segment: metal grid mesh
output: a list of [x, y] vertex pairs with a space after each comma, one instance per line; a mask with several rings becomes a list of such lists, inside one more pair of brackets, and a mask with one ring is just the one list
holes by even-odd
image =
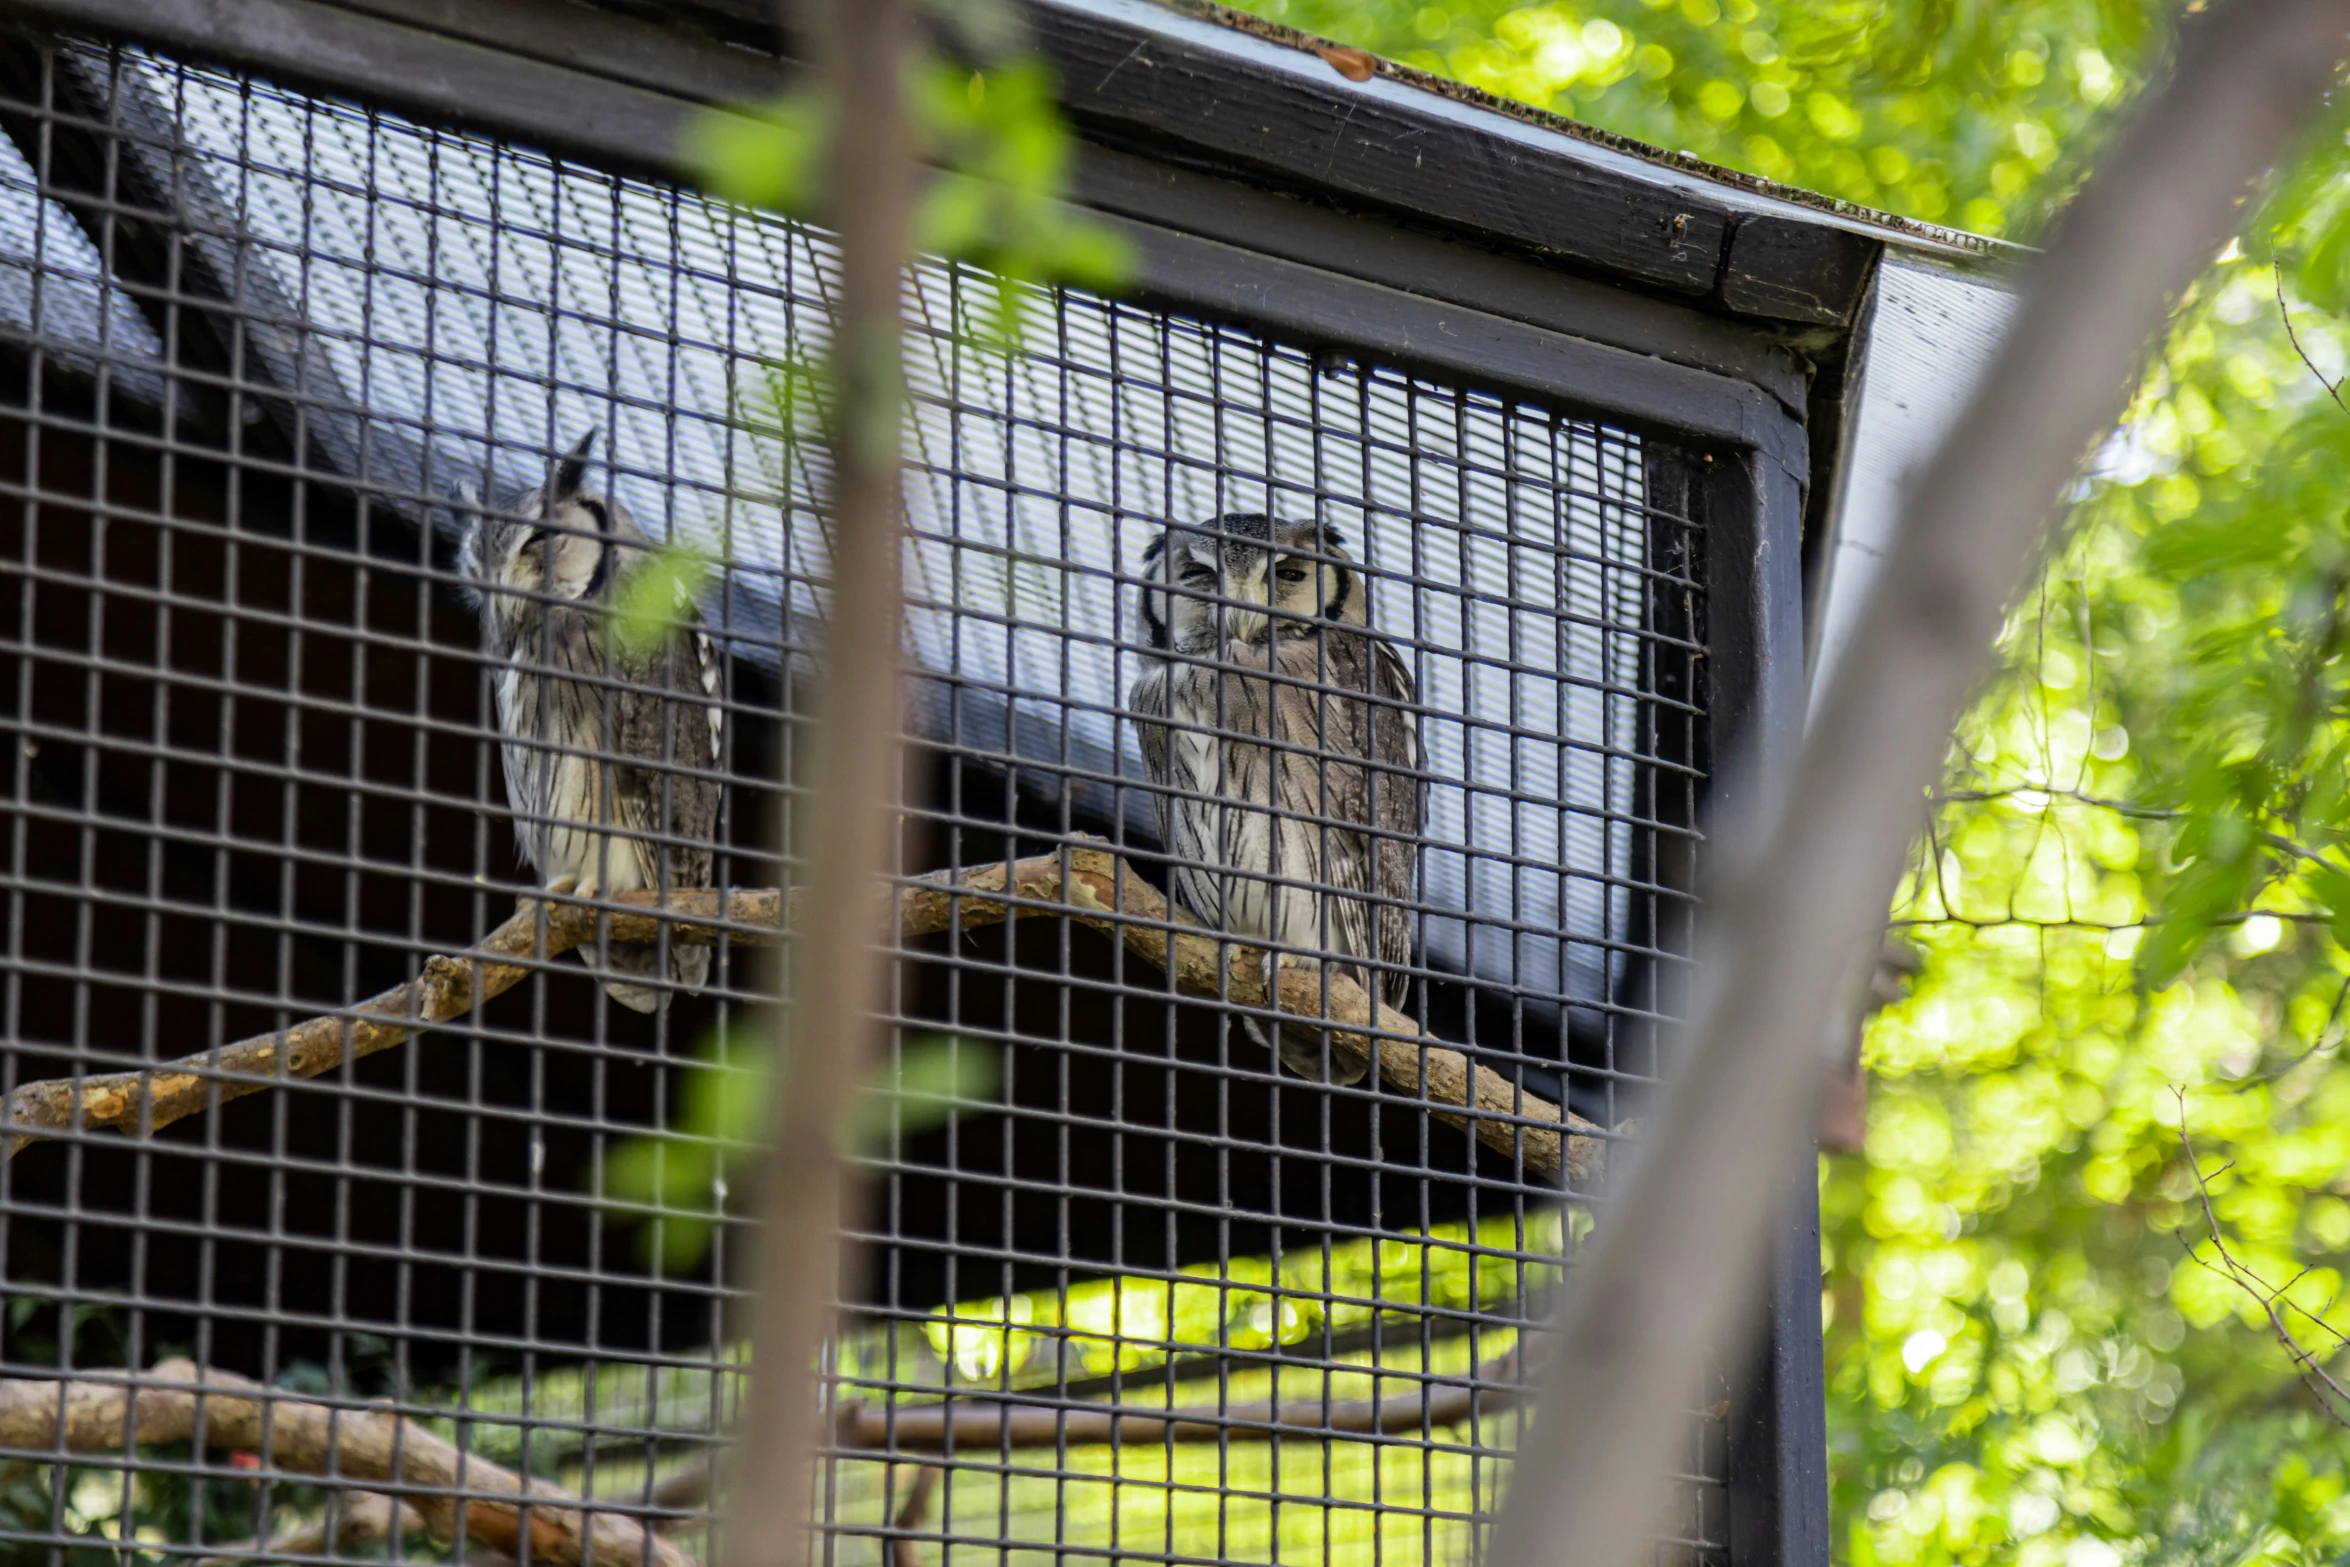
[[[1667, 693], [1701, 689], [1703, 544], [1671, 451], [1620, 430], [1225, 327], [1067, 292], [1026, 296], [1016, 353], [973, 340], [986, 279], [921, 267], [909, 291], [909, 650], [916, 668], [899, 869], [954, 876], [1101, 839], [1163, 883], [1156, 813], [1127, 694], [1142, 666], [1142, 552], [1167, 524], [1260, 510], [1338, 527], [1380, 635], [1411, 670], [1430, 806], [1412, 889], [1411, 1008], [1435, 1036], [1527, 1094], [1483, 1152], [1408, 1082], [1329, 1088], [1281, 1071], [1228, 1000], [1190, 994], [1100, 932], [1059, 918], [904, 940], [891, 991], [897, 1061], [963, 1063], [944, 1119], [899, 1119], [864, 1145], [853, 1316], [833, 1359], [836, 1443], [820, 1483], [832, 1561], [988, 1554], [1151, 1560], [1460, 1560], [1499, 1493], [1537, 1324], [1601, 1193], [1524, 1168], [1538, 1098], [1613, 1124], [1637, 1109], [1685, 930], [1704, 713]], [[716, 556], [699, 608], [723, 655], [717, 886], [789, 883], [798, 706], [825, 600], [820, 449], [790, 410], [823, 337], [832, 256], [820, 235], [538, 155], [145, 55], [0, 37], [0, 682], [10, 734], [5, 1084], [130, 1070], [347, 1008], [490, 931], [524, 887], [494, 741], [493, 675], [452, 563], [463, 493], [511, 504], [583, 430], [602, 436], [596, 480], [655, 536]], [[106, 1549], [194, 1559], [328, 1515], [342, 1555], [374, 1556], [363, 1469], [322, 1477], [294, 1433], [298, 1399], [352, 1426], [386, 1405], [475, 1464], [424, 1497], [495, 1512], [492, 1470], [541, 1475], [704, 1554], [708, 1457], [736, 1398], [740, 1170], [707, 1135], [765, 991], [761, 960], [722, 942], [705, 988], [645, 1017], [612, 1006], [569, 957], [405, 1047], [204, 1111], [149, 1143], [77, 1128], [0, 1166], [0, 1374], [165, 1386], [174, 1355], [282, 1390], [275, 1435], [123, 1450], [25, 1426], [0, 1385], [0, 1556]], [[1693, 1422], [1679, 1552], [1723, 1548], [1720, 1412]], [[395, 1555], [488, 1554], [475, 1523], [393, 1533]], [[659, 1164], [656, 1199], [619, 1201], [617, 1170]], [[1012, 1416], [931, 1436], [942, 1408]]]

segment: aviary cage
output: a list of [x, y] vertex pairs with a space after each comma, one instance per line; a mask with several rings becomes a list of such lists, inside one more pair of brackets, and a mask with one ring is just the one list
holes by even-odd
[[[966, 326], [990, 280], [924, 263], [909, 287], [909, 728], [899, 869], [896, 1058], [938, 1076], [946, 1111], [871, 1128], [853, 1211], [862, 1281], [826, 1371], [833, 1422], [819, 1501], [827, 1560], [1468, 1560], [1499, 1494], [1560, 1270], [1606, 1206], [1605, 1156], [1659, 1074], [1724, 757], [1780, 749], [1799, 721], [1805, 619], [1878, 251], [1956, 243], [1832, 213], [1391, 74], [1357, 85], [1290, 38], [1218, 13], [1054, 0], [1032, 12], [1087, 147], [1078, 190], [1145, 258], [1132, 298], [1030, 291], [1018, 352], [977, 347]], [[706, 1553], [713, 1473], [738, 1389], [740, 1175], [710, 1114], [769, 982], [742, 929], [719, 934], [708, 985], [648, 1016], [611, 1006], [575, 956], [509, 958], [503, 995], [465, 957], [528, 893], [497, 763], [490, 671], [451, 554], [467, 495], [510, 501], [591, 431], [598, 479], [652, 534], [713, 555], [699, 610], [724, 658], [716, 887], [790, 887], [797, 718], [827, 567], [805, 450], [775, 405], [825, 321], [831, 256], [821, 232], [713, 203], [677, 182], [676, 130], [693, 104], [758, 98], [785, 72], [759, 4], [438, 6], [430, 0], [50, 0], [0, 29], [0, 707], [8, 733], [4, 1080], [17, 1136], [0, 1176], [0, 1554], [16, 1561], [404, 1556], [659, 1563]], [[1241, 511], [1334, 523], [1355, 554], [1374, 629], [1411, 668], [1429, 804], [1409, 897], [1413, 1026], [1354, 1087], [1289, 1074], [1238, 1025], [1259, 1006], [1170, 959], [1165, 866], [1132, 711], [1142, 550], [1163, 527]], [[1812, 1197], [1792, 1176], [1762, 1372], [1695, 1383], [1672, 1556], [1745, 1566], [1826, 1559]], [[1084, 892], [1126, 868], [1142, 915]]]

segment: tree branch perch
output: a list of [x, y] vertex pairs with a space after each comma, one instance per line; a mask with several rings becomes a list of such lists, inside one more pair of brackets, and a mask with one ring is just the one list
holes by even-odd
[[590, 1510], [581, 1497], [548, 1482], [526, 1478], [460, 1449], [413, 1421], [382, 1410], [337, 1408], [295, 1399], [231, 1373], [172, 1358], [153, 1367], [152, 1382], [137, 1386], [89, 1381], [0, 1380], [0, 1446], [35, 1455], [114, 1451], [137, 1445], [201, 1440], [208, 1446], [261, 1450], [278, 1470], [362, 1481], [406, 1503], [438, 1539], [464, 1537], [518, 1559], [564, 1567], [692, 1567], [682, 1550], [623, 1514]]
[[[897, 932], [907, 938], [996, 925], [1018, 918], [1064, 917], [1103, 932], [1167, 973], [1174, 995], [1271, 1010], [1329, 1025], [1332, 1054], [1352, 1063], [1375, 1059], [1387, 1086], [1428, 1104], [1433, 1114], [1551, 1181], [1588, 1182], [1601, 1174], [1608, 1133], [1423, 1033], [1417, 1020], [1367, 994], [1349, 978], [1305, 962], [1284, 962], [1275, 993], [1266, 991], [1264, 950], [1205, 931], [1108, 849], [1074, 845], [1054, 854], [914, 880], [897, 890]], [[0, 1158], [49, 1133], [109, 1127], [143, 1136], [192, 1114], [398, 1046], [414, 1034], [454, 1020], [514, 986], [556, 955], [596, 944], [599, 920], [610, 942], [652, 942], [665, 925], [672, 942], [764, 946], [779, 940], [778, 893], [772, 889], [674, 891], [656, 915], [657, 893], [627, 894], [596, 905], [552, 897], [524, 899], [515, 914], [467, 954], [430, 957], [418, 978], [342, 1011], [135, 1071], [36, 1081], [9, 1093], [0, 1123], [12, 1129]], [[793, 896], [793, 921], [807, 912]]]

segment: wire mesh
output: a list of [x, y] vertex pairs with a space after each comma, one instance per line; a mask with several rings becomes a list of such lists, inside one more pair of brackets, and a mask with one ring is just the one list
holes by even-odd
[[[738, 1392], [746, 1106], [761, 1100], [767, 960], [723, 931], [698, 986], [654, 968], [655, 1011], [622, 1008], [583, 972], [620, 963], [608, 929], [490, 1001], [399, 1043], [355, 1011], [498, 928], [530, 887], [500, 754], [500, 681], [456, 545], [481, 518], [545, 523], [522, 499], [590, 432], [585, 488], [677, 546], [717, 683], [662, 694], [659, 745], [621, 757], [602, 738], [631, 680], [602, 661], [582, 681], [606, 727], [517, 743], [630, 765], [664, 809], [608, 836], [711, 851], [711, 886], [792, 885], [803, 704], [826, 608], [820, 364], [834, 259], [822, 233], [535, 153], [143, 52], [0, 35], [0, 663], [9, 750], [4, 1080], [17, 1113], [60, 1079], [73, 1112], [0, 1164], [0, 1557], [553, 1557], [614, 1562], [708, 1555], [714, 1467]], [[1620, 429], [1227, 325], [1069, 291], [1017, 293], [1014, 342], [982, 331], [994, 280], [926, 264], [908, 282], [908, 746], [897, 853], [902, 885], [958, 886], [1071, 850], [1102, 851], [1181, 900], [1134, 688], [1178, 652], [1150, 646], [1148, 548], [1170, 528], [1259, 513], [1322, 529], [1275, 551], [1311, 580], [1305, 708], [1377, 707], [1417, 743], [1374, 760], [1369, 793], [1426, 791], [1425, 817], [1392, 834], [1409, 873], [1352, 890], [1410, 932], [1404, 949], [1335, 946], [1334, 866], [1373, 818], [1317, 808], [1344, 756], [1195, 710], [1168, 745], [1227, 745], [1175, 808], [1211, 812], [1246, 741], [1295, 766], [1297, 788], [1234, 818], [1302, 825], [1316, 861], [1252, 867], [1310, 915], [1273, 945], [1404, 1000], [1403, 1065], [1331, 1085], [1279, 1065], [1271, 1012], [1147, 960], [1133, 935], [1181, 920], [1068, 919], [1065, 876], [1025, 919], [901, 930], [890, 1000], [892, 1082], [858, 1137], [849, 1313], [828, 1365], [832, 1440], [816, 1498], [827, 1559], [1462, 1560], [1498, 1497], [1560, 1274], [1605, 1201], [1596, 1155], [1645, 1097], [1685, 945], [1703, 772], [1704, 533], [1678, 451]], [[1723, 1431], [1696, 1388], [1676, 1556], [1724, 1552]], [[1394, 650], [1400, 689], [1335, 677], [1338, 636]], [[138, 1402], [136, 1421], [66, 1418], [43, 1378]], [[1234, 617], [1250, 609], [1238, 568], [1163, 599]], [[1433, 1045], [1502, 1088], [1482, 1109], [1439, 1092]], [[715, 761], [695, 765], [675, 736], [705, 706], [720, 714]], [[680, 843], [673, 802], [715, 785], [705, 842]], [[604, 514], [531, 547], [602, 551]], [[306, 1076], [299, 1025], [323, 1016], [328, 1068]], [[138, 1072], [196, 1113], [138, 1112]], [[1560, 1106], [1590, 1118], [1580, 1157], [1554, 1135]], [[618, 606], [610, 572], [586, 601], [599, 638]], [[513, 1509], [517, 1475], [577, 1500]], [[1362, 626], [1323, 613], [1343, 577]], [[518, 661], [556, 658], [544, 623]]]

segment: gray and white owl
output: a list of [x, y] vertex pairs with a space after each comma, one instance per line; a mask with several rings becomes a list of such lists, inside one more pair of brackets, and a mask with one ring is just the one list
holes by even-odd
[[[632, 891], [707, 887], [721, 788], [716, 776], [723, 735], [719, 661], [689, 599], [679, 592], [675, 627], [655, 646], [632, 648], [616, 637], [611, 607], [655, 558], [650, 542], [621, 502], [583, 488], [593, 431], [557, 462], [545, 483], [500, 512], [477, 511], [461, 545], [460, 564], [469, 594], [478, 607], [496, 700], [505, 780], [518, 847], [546, 886], [590, 898]], [[710, 948], [670, 942], [667, 980], [697, 990], [709, 976]], [[656, 946], [609, 943], [608, 973], [659, 979]], [[659, 1008], [663, 987], [608, 977], [604, 986], [615, 1001], [642, 1013]]]
[[[1409, 989], [1414, 882], [1426, 801], [1412, 677], [1397, 649], [1368, 629], [1367, 585], [1332, 526], [1230, 513], [1204, 524], [1172, 526], [1145, 551], [1142, 614], [1149, 651], [1129, 698], [1154, 792], [1174, 902], [1204, 923], [1238, 937], [1279, 943], [1289, 961], [1324, 959], [1393, 1006], [1402, 1006]], [[1280, 1058], [1303, 1076], [1360, 1078], [1328, 1056], [1320, 1030], [1285, 1024], [1280, 1030]], [[1242, 1020], [1253, 1038], [1267, 1042], [1254, 1020]]]

